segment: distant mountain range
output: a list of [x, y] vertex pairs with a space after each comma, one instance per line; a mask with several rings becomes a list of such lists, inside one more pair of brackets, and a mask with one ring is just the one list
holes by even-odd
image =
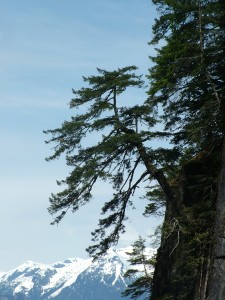
[[48, 265], [28, 261], [11, 271], [0, 274], [0, 300], [113, 300], [130, 299], [121, 297], [121, 293], [126, 288], [128, 281], [123, 276], [127, 266], [127, 257], [126, 252], [130, 250], [126, 247], [121, 249], [113, 250], [111, 249], [103, 256], [99, 260], [94, 262], [90, 259], [71, 258], [64, 261]]

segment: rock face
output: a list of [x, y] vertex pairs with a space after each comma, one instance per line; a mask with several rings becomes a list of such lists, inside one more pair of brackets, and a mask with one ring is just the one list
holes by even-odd
[[[225, 299], [225, 289], [224, 280], [225, 268], [222, 264], [222, 258], [217, 260], [214, 265], [214, 271], [212, 274], [212, 266], [215, 256], [214, 252], [218, 255], [223, 255], [225, 247], [224, 237], [221, 233], [225, 228], [224, 224], [225, 200], [224, 186], [225, 174], [225, 165], [221, 173], [221, 145], [213, 151], [201, 153], [184, 164], [177, 177], [174, 187], [174, 191], [176, 203], [175, 209], [170, 203], [167, 204], [160, 249], [158, 250], [151, 294], [151, 300], [162, 300], [166, 299], [181, 300], [219, 300]], [[214, 290], [213, 296], [209, 298], [210, 286], [210, 281], [214, 282], [213, 288], [211, 285], [211, 290]], [[218, 230], [215, 231], [219, 236], [214, 233], [215, 221], [217, 219]], [[220, 176], [220, 184], [217, 183]], [[215, 251], [215, 242], [217, 246]]]
[[216, 300], [225, 299], [225, 283], [224, 279], [225, 275], [225, 240], [224, 236], [225, 228], [225, 191], [224, 187], [225, 181], [225, 143], [224, 141], [222, 152], [222, 159], [221, 166], [220, 175], [218, 183], [218, 193], [216, 205], [216, 218], [214, 232], [214, 240], [215, 245], [213, 251], [213, 257], [211, 258], [212, 264], [210, 278], [209, 295], [208, 300]]
[[110, 249], [106, 255], [94, 262], [90, 259], [84, 259], [76, 258], [68, 259], [62, 262], [55, 263], [51, 265], [46, 265], [29, 261], [21, 265], [17, 268], [9, 272], [0, 275], [0, 300], [46, 300], [50, 299], [59, 300], [104, 300], [108, 299], [112, 300], [127, 299], [121, 297], [121, 292], [125, 289], [128, 282], [123, 277], [127, 263], [125, 253], [128, 249], [112, 250]]

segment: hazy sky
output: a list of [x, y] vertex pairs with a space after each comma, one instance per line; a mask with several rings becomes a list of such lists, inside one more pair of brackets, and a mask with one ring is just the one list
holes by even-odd
[[[69, 214], [58, 227], [49, 225], [53, 218], [47, 213], [48, 199], [51, 192], [57, 192], [56, 179], [63, 179], [69, 173], [64, 160], [47, 163], [44, 158], [51, 153], [50, 146], [43, 143], [47, 137], [43, 134], [43, 130], [56, 128], [73, 113], [67, 106], [73, 95], [70, 90], [82, 88], [82, 77], [95, 73], [96, 67], [110, 70], [129, 65], [137, 65], [140, 69], [140, 73], [146, 74], [150, 64], [148, 57], [154, 49], [147, 45], [151, 38], [151, 28], [155, 13], [150, 0], [20, 0], [0, 0], [0, 136], [1, 140], [0, 155], [0, 234], [1, 238], [0, 257], [0, 271], [10, 270], [28, 259], [39, 262], [49, 263], [75, 256], [86, 257], [85, 249], [90, 243], [91, 238], [90, 231], [96, 228], [100, 205], [107, 196], [109, 188], [100, 185], [95, 188], [95, 201], [75, 214]], [[134, 222], [128, 223], [126, 235], [121, 238], [120, 246], [126, 246], [140, 234], [149, 234], [150, 221], [136, 212], [132, 212]], [[146, 98], [143, 92], [142, 99]]]

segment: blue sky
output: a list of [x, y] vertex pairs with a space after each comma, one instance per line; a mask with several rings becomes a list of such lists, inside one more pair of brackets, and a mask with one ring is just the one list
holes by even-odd
[[[98, 185], [94, 192], [96, 201], [80, 210], [77, 214], [69, 214], [59, 226], [50, 226], [51, 218], [47, 211], [49, 194], [57, 191], [56, 179], [62, 180], [69, 172], [63, 160], [47, 163], [44, 158], [51, 153], [49, 145], [45, 145], [43, 130], [56, 128], [73, 113], [67, 108], [72, 95], [72, 88], [79, 89], [82, 85], [82, 77], [96, 73], [96, 67], [110, 70], [129, 65], [138, 65], [141, 74], [146, 74], [150, 64], [148, 57], [154, 51], [147, 44], [151, 37], [151, 28], [155, 13], [150, 0], [63, 0], [46, 0], [42, 1], [26, 0], [0, 0], [0, 125], [1, 146], [0, 151], [1, 168], [0, 173], [0, 233], [1, 237], [0, 260], [0, 270], [6, 271], [29, 259], [40, 262], [49, 263], [75, 256], [85, 257], [85, 249], [90, 243], [90, 231], [96, 227], [101, 203], [107, 198], [109, 187]], [[126, 246], [140, 234], [149, 234], [150, 221], [136, 215], [132, 211], [132, 218], [139, 221], [128, 223], [127, 233], [121, 240], [120, 246]], [[144, 92], [139, 98], [145, 99]]]

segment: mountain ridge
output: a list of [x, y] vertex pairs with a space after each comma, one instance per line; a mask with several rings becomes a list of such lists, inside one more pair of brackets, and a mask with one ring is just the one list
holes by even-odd
[[[91, 258], [84, 259], [80, 258], [69, 258], [61, 262], [57, 262], [50, 264], [37, 263], [29, 260], [9, 272], [0, 273], [0, 300], [7, 300], [11, 299], [22, 300], [97, 300], [117, 300], [122, 299], [121, 293], [126, 287], [129, 282], [124, 278], [124, 274], [128, 265], [127, 260], [129, 256], [125, 253], [131, 251], [131, 247], [116, 249], [109, 249], [107, 253], [94, 262]], [[154, 250], [149, 250], [153, 254]]]

